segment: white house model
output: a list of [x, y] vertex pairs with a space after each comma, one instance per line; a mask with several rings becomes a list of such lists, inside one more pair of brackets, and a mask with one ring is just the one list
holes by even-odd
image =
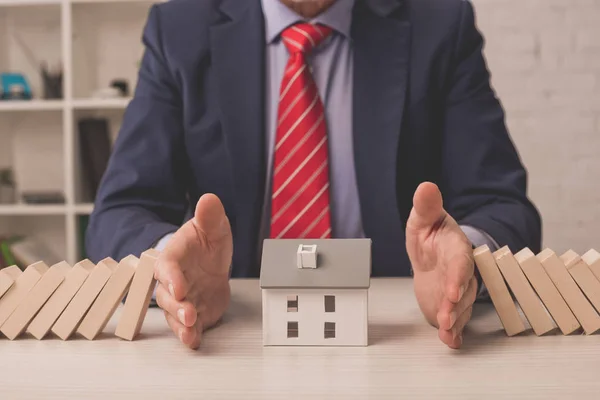
[[368, 290], [370, 285], [371, 263], [371, 239], [266, 239], [263, 246], [260, 282], [262, 291], [263, 345], [272, 345], [366, 346], [368, 342]]

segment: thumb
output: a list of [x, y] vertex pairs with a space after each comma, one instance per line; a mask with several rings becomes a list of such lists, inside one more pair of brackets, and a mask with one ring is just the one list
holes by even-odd
[[213, 194], [204, 194], [199, 200], [196, 206], [194, 217], [192, 221], [197, 230], [203, 234], [208, 243], [215, 243], [231, 235], [230, 225], [223, 206], [219, 198]]
[[412, 230], [429, 230], [436, 224], [444, 219], [446, 215], [443, 205], [443, 201], [441, 193], [437, 185], [429, 182], [425, 182], [418, 186], [413, 198], [413, 207], [407, 225]]

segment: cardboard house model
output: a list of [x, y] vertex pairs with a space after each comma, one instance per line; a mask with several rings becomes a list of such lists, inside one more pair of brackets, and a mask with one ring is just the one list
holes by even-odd
[[371, 263], [371, 239], [266, 239], [263, 246], [260, 282], [262, 293], [263, 345], [287, 345], [364, 346], [368, 345], [368, 290], [370, 285]]

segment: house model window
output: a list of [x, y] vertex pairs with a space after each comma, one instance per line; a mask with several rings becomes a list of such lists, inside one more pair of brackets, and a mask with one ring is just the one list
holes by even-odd
[[299, 332], [298, 326], [298, 322], [296, 321], [288, 321], [287, 324], [287, 337], [290, 338], [298, 338], [298, 330]]
[[298, 312], [298, 296], [296, 295], [289, 295], [291, 296], [287, 296], [287, 312]]
[[324, 327], [324, 338], [326, 339], [330, 339], [335, 338], [335, 322], [325, 322]]
[[331, 313], [335, 312], [335, 296], [331, 295], [325, 295], [324, 298], [324, 302], [325, 312], [327, 313]]
[[317, 245], [304, 245], [300, 244], [297, 250], [297, 267], [301, 269], [308, 268], [313, 268], [311, 269], [317, 268]]

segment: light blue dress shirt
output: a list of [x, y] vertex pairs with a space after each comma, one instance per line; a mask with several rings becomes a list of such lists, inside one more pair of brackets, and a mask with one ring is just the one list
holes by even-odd
[[[266, 132], [268, 161], [267, 180], [259, 246], [268, 235], [270, 220], [271, 178], [280, 86], [289, 56], [288, 51], [280, 36], [284, 29], [293, 24], [302, 21], [327, 25], [335, 32], [308, 56], [308, 60], [325, 109], [329, 146], [330, 182], [330, 204], [332, 221], [332, 238], [353, 238], [364, 237], [354, 162], [352, 115], [353, 111], [353, 55], [350, 31], [355, 0], [339, 0], [328, 9], [315, 18], [307, 21], [278, 0], [261, 0], [265, 21], [266, 53]], [[494, 249], [498, 247], [496, 242], [487, 234], [469, 226], [462, 226], [463, 231], [475, 246], [486, 244]], [[170, 236], [169, 234], [158, 243], [157, 248], [162, 250]]]

